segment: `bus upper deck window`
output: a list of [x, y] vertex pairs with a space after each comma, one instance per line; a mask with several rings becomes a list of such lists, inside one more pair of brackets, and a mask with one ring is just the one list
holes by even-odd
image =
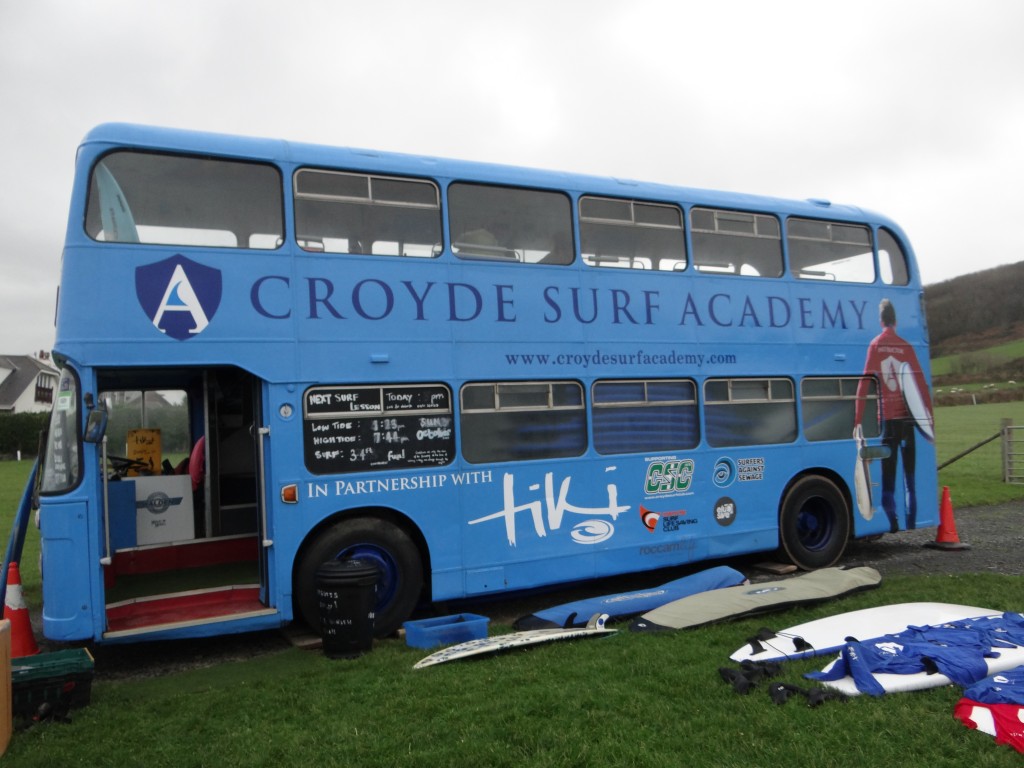
[[787, 221], [787, 238], [791, 273], [801, 279], [862, 283], [875, 282], [875, 270], [870, 229], [864, 225], [794, 218]]
[[878, 236], [879, 264], [882, 280], [885, 284], [894, 285], [906, 285], [910, 282], [906, 256], [896, 238], [886, 229], [879, 229]]
[[105, 156], [93, 169], [84, 227], [91, 238], [106, 242], [138, 243], [235, 248], [272, 249], [279, 247], [283, 237], [283, 209], [280, 174], [275, 167], [266, 164], [134, 151], [116, 151]]
[[715, 273], [768, 277], [780, 277], [783, 272], [783, 262], [779, 219], [769, 215], [739, 211], [693, 208], [690, 214], [694, 264], [699, 271]]
[[547, 191], [454, 182], [449, 188], [448, 194], [452, 251], [461, 259], [484, 259], [522, 263], [569, 264], [574, 260], [570, 199], [561, 193]]
[[581, 250], [584, 262], [591, 266], [666, 271], [681, 271], [687, 267], [682, 211], [678, 206], [621, 199], [603, 198], [587, 196], [579, 199]]
[[427, 180], [386, 177], [376, 175], [305, 168], [297, 171], [294, 180], [296, 235], [301, 248], [312, 252], [365, 254], [430, 258], [440, 254], [442, 241], [439, 193], [435, 184]]

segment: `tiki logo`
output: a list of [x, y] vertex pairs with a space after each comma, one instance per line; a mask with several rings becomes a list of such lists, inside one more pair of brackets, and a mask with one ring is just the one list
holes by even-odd
[[222, 288], [222, 278], [220, 270], [202, 265], [179, 254], [168, 259], [136, 269], [136, 292], [139, 303], [156, 328], [161, 332], [177, 340], [186, 340], [202, 332], [210, 323], [220, 304]]
[[648, 466], [645, 487], [646, 494], [668, 494], [685, 492], [689, 490], [692, 480], [694, 469], [694, 461], [689, 459], [681, 460], [653, 460]]

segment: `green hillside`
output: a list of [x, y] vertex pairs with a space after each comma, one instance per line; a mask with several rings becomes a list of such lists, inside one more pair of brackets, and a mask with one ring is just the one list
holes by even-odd
[[946, 355], [932, 358], [932, 376], [970, 375], [977, 372], [986, 372], [994, 368], [1002, 367], [1024, 359], [1024, 338], [1021, 338], [990, 346], [979, 350]]
[[925, 304], [929, 322], [932, 372], [936, 403], [940, 405], [957, 405], [1002, 402], [1024, 399], [1024, 292], [1018, 288], [1024, 283], [1024, 261], [963, 276], [924, 288]]

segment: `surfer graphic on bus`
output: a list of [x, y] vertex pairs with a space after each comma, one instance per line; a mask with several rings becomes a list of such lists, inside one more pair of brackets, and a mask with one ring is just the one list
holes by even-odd
[[[879, 414], [882, 431], [882, 444], [889, 450], [882, 460], [882, 506], [889, 520], [892, 533], [899, 530], [895, 499], [898, 462], [902, 459], [906, 498], [906, 529], [916, 528], [917, 506], [915, 480], [916, 430], [920, 431], [930, 443], [934, 440], [933, 412], [929, 389], [913, 346], [896, 334], [896, 311], [889, 299], [882, 299], [879, 305], [879, 318], [882, 330], [869, 344], [864, 370], [865, 376], [877, 376], [880, 383]], [[869, 382], [863, 378], [857, 391], [854, 436], [859, 445], [863, 443], [862, 418]]]

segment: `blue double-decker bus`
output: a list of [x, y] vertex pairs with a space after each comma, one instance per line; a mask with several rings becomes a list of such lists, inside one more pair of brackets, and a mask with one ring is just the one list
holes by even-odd
[[44, 635], [56, 641], [122, 642], [250, 631], [301, 619], [317, 628], [316, 571], [326, 560], [360, 558], [379, 568], [376, 633], [389, 635], [420, 605], [775, 550], [804, 570], [832, 565], [851, 539], [936, 523], [937, 510], [926, 329], [918, 269], [904, 232], [884, 216], [824, 201], [793, 201], [460, 161], [109, 123], [92, 130], [79, 148], [61, 271], [54, 355], [62, 369], [39, 475]]

